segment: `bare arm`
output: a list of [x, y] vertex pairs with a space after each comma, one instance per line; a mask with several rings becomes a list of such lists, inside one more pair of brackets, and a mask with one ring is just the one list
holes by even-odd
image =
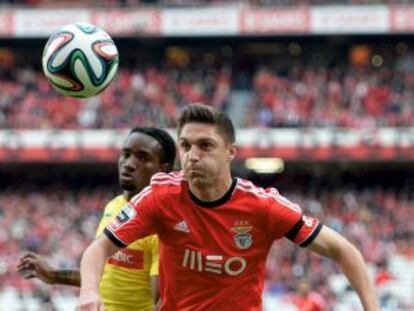
[[46, 283], [51, 284], [59, 284], [75, 286], [80, 287], [80, 269], [70, 269], [60, 270], [52, 268], [42, 257], [35, 253], [27, 253], [20, 258], [17, 268], [20, 273], [24, 278], [28, 279], [33, 278], [37, 278]]
[[103, 235], [94, 241], [89, 246], [84, 253], [81, 262], [80, 272], [81, 274], [81, 286], [79, 300], [77, 306], [76, 311], [97, 311], [95, 310], [103, 311], [103, 304], [99, 296], [99, 284], [107, 258], [118, 250], [119, 248], [112, 243], [105, 235]]
[[380, 310], [378, 302], [375, 294], [373, 285], [369, 278], [367, 267], [359, 250], [341, 235], [333, 230], [323, 225], [323, 228], [315, 239], [308, 247], [311, 250], [321, 255], [332, 259], [339, 264], [343, 272], [350, 282], [352, 286], [356, 291], [360, 299], [365, 311], [378, 311]]
[[153, 275], [155, 276], [151, 276], [151, 281], [150, 279], [151, 284], [152, 300], [153, 298], [154, 306], [154, 311], [159, 310], [161, 300], [160, 302], [159, 282], [159, 276], [157, 275]]
[[73, 286], [80, 287], [81, 283], [80, 276], [80, 270], [78, 269], [69, 269], [65, 270], [55, 270], [53, 271], [52, 284], [56, 284], [69, 285]]

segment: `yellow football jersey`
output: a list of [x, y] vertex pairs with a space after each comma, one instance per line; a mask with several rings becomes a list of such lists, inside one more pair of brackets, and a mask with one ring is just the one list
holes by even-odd
[[[153, 309], [153, 302], [151, 294], [150, 276], [158, 275], [159, 251], [158, 236], [152, 235], [143, 239], [137, 240], [124, 249], [121, 249], [107, 260], [100, 285], [100, 293], [104, 303], [106, 311], [148, 311]], [[127, 202], [121, 194], [109, 202], [105, 207], [104, 213], [96, 232], [96, 236], [101, 235], [106, 226], [120, 211]]]

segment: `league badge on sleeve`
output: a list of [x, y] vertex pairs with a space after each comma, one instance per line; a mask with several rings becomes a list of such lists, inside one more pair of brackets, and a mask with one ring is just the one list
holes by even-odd
[[251, 246], [253, 241], [251, 231], [253, 228], [253, 226], [248, 225], [248, 222], [236, 222], [235, 226], [231, 230], [236, 233], [233, 237], [236, 245], [239, 249], [247, 249]]
[[110, 224], [110, 227], [114, 230], [118, 229], [121, 225], [125, 223], [131, 219], [135, 217], [136, 213], [135, 209], [131, 206], [132, 205], [126, 204], [118, 214], [113, 220]]
[[125, 205], [117, 216], [117, 219], [122, 223], [124, 223], [129, 220], [135, 217], [136, 213], [135, 209], [130, 205], [128, 204], [126, 205]]

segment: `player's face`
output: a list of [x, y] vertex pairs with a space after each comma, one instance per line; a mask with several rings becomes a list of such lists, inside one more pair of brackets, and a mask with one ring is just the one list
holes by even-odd
[[229, 173], [231, 160], [235, 157], [235, 146], [227, 143], [217, 130], [216, 126], [202, 123], [187, 123], [182, 129], [179, 138], [179, 153], [182, 168], [187, 179], [195, 186], [201, 186], [214, 185], [217, 179], [225, 174]]
[[306, 281], [300, 281], [298, 285], [298, 290], [299, 294], [306, 296], [310, 291], [310, 284]]
[[137, 193], [150, 183], [150, 180], [153, 174], [161, 171], [160, 155], [162, 150], [160, 145], [157, 140], [145, 134], [139, 133], [132, 133], [127, 138], [123, 146], [122, 152], [119, 161], [119, 182], [121, 187], [125, 190], [133, 193]]

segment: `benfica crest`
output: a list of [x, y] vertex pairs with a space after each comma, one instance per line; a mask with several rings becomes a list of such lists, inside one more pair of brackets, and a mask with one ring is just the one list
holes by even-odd
[[232, 231], [236, 233], [236, 235], [234, 235], [234, 240], [237, 247], [241, 249], [247, 249], [252, 245], [253, 239], [252, 241], [252, 236], [250, 232], [253, 228], [252, 226], [247, 226], [239, 225], [241, 226], [236, 226], [231, 229]]

